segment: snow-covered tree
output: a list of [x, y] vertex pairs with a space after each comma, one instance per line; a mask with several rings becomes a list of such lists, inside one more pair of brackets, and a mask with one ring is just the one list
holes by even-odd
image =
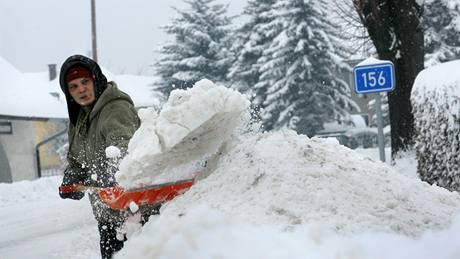
[[267, 29], [266, 35], [276, 35], [270, 45], [264, 47], [262, 54], [255, 65], [260, 75], [258, 81], [255, 85], [253, 90], [258, 96], [254, 99], [262, 108], [261, 117], [266, 130], [288, 127], [304, 134], [313, 135], [322, 128], [325, 122], [336, 120], [340, 121], [345, 120], [351, 109], [358, 109], [356, 104], [350, 99], [350, 89], [346, 82], [334, 77], [333, 70], [338, 66], [342, 66], [341, 57], [348, 52], [342, 45], [335, 27], [328, 18], [328, 10], [325, 1], [283, 0], [278, 0], [266, 14], [265, 18], [270, 22], [263, 27]]
[[165, 32], [174, 36], [174, 41], [167, 45], [163, 46], [160, 52], [162, 56], [156, 65], [156, 71], [160, 78], [155, 85], [155, 88], [159, 90], [166, 96], [175, 88], [179, 88], [184, 89], [191, 86], [197, 81], [201, 79], [206, 78], [216, 82], [220, 82], [225, 80], [230, 65], [229, 52], [230, 43], [228, 39], [230, 31], [231, 18], [226, 15], [228, 6], [219, 4], [213, 4], [214, 0], [183, 0], [191, 7], [187, 10], [180, 10], [176, 8], [178, 15], [170, 24], [164, 27]]
[[425, 35], [425, 66], [431, 66], [440, 63], [460, 58], [460, 2], [456, 1], [436, 0], [427, 0], [425, 3], [424, 19]]
[[242, 91], [247, 93], [251, 96], [258, 96], [263, 93], [254, 92], [253, 86], [258, 82], [260, 74], [258, 60], [262, 55], [263, 51], [272, 41], [281, 28], [270, 22], [274, 19], [269, 13], [276, 0], [249, 0], [243, 12], [248, 18], [235, 32], [233, 45], [231, 49], [235, 56], [233, 63], [229, 71], [228, 78], [234, 87]]
[[457, 71], [460, 65], [460, 61], [457, 60], [437, 65], [424, 70], [417, 76], [411, 98], [414, 113], [416, 134], [415, 143], [415, 148], [417, 156], [417, 170], [422, 180], [448, 189], [454, 191], [460, 191], [460, 94], [458, 90], [458, 84], [460, 77]]

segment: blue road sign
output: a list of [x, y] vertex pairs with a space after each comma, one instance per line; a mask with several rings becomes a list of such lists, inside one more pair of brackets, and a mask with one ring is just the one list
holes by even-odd
[[361, 94], [375, 92], [381, 92], [390, 91], [394, 89], [395, 85], [395, 78], [394, 67], [393, 63], [389, 61], [386, 61], [381, 63], [361, 66], [356, 66], [353, 70], [354, 75], [355, 89], [358, 94]]

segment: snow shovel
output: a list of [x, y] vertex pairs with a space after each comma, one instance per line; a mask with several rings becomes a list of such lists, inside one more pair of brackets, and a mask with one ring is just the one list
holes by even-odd
[[59, 188], [60, 193], [68, 193], [78, 191], [84, 191], [88, 190], [97, 191], [101, 200], [111, 208], [117, 210], [127, 210], [132, 202], [138, 206], [159, 204], [171, 200], [177, 196], [182, 194], [191, 188], [195, 180], [195, 178], [188, 179], [141, 187], [142, 188], [126, 189], [120, 186], [108, 187], [104, 188], [100, 187], [92, 187], [76, 184], [61, 186]]

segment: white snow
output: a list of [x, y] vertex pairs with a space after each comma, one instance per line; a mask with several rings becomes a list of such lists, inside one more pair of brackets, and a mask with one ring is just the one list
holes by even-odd
[[120, 156], [121, 152], [119, 148], [114, 146], [109, 146], [105, 149], [106, 157], [109, 158], [116, 158]]
[[[207, 178], [198, 182], [191, 190], [164, 209], [164, 217], [185, 214], [192, 207], [202, 204], [222, 211], [227, 214], [255, 224], [276, 226], [282, 230], [289, 230], [304, 224], [319, 224], [338, 233], [347, 234], [369, 231], [393, 232], [411, 236], [418, 236], [427, 229], [448, 227], [452, 217], [460, 208], [460, 197], [443, 189], [432, 187], [418, 180], [402, 176], [384, 164], [367, 158], [347, 148], [332, 142], [317, 138], [310, 139], [290, 131], [257, 134], [243, 138], [220, 157], [215, 171]], [[437, 207], [437, 212], [433, 212], [433, 207]]]
[[[229, 139], [236, 128], [241, 125], [244, 113], [249, 106], [249, 101], [242, 95], [234, 90], [216, 85], [210, 81], [205, 79], [197, 82], [194, 87], [186, 90], [174, 90], [159, 114], [153, 109], [148, 109], [140, 112], [141, 126], [130, 141], [128, 148], [128, 154], [120, 163], [120, 171], [116, 174], [117, 182], [126, 187], [134, 187], [142, 185], [161, 182], [165, 178], [160, 177], [165, 171], [169, 173], [174, 167], [183, 166], [191, 161], [202, 159], [205, 155], [210, 155], [216, 152], [222, 143]], [[171, 176], [165, 179], [171, 180]], [[194, 173], [195, 169], [189, 172]]]
[[[430, 67], [421, 71], [417, 76], [415, 80], [411, 95], [411, 101], [414, 106], [426, 107], [427, 102], [435, 104], [433, 109], [422, 115], [422, 113], [416, 114], [418, 116], [425, 116], [424, 121], [430, 121], [429, 115], [439, 118], [443, 117], [447, 115], [448, 119], [449, 128], [453, 128], [458, 127], [458, 117], [460, 113], [460, 74], [458, 70], [460, 66], [460, 60], [456, 60]], [[416, 118], [417, 120], [421, 120], [423, 118]]]
[[[357, 259], [372, 258], [405, 259], [409, 258], [426, 259], [439, 259], [458, 258], [460, 250], [457, 244], [459, 240], [458, 235], [460, 228], [460, 217], [456, 220], [450, 229], [437, 232], [426, 232], [419, 240], [397, 235], [381, 233], [361, 233], [354, 236], [338, 236], [323, 229], [319, 226], [304, 226], [292, 232], [282, 232], [268, 225], [262, 226], [256, 226], [215, 210], [204, 207], [190, 209], [190, 213], [180, 218], [176, 217], [165, 218], [151, 223], [149, 227], [145, 227], [138, 237], [133, 237], [137, 242], [128, 242], [127, 246], [116, 258], [236, 258], [240, 259], [265, 258], [271, 259], [290, 258], [319, 258], [326, 259], [349, 258]], [[146, 235], [150, 238], [139, 238]]]
[[380, 60], [373, 57], [370, 57], [366, 59], [357, 64], [356, 67], [359, 66], [366, 66], [371, 65], [386, 64], [390, 62], [391, 61], [385, 60]]
[[437, 240], [442, 240], [452, 244], [435, 258], [446, 258], [450, 254], [460, 252], [451, 238], [459, 240], [455, 232], [459, 227], [459, 217], [452, 229], [434, 233], [430, 231], [449, 228], [451, 221], [460, 211], [460, 196], [441, 188], [431, 186], [417, 179], [400, 174], [390, 167], [330, 141], [298, 135], [291, 131], [246, 135], [227, 148], [217, 162], [215, 171], [208, 177], [198, 182], [186, 193], [163, 207], [159, 218], [146, 224], [141, 232], [130, 240], [117, 258], [316, 258], [334, 258], [338, 254], [344, 253], [343, 258], [410, 258], [432, 258], [433, 252], [426, 253], [428, 247], [433, 248], [441, 246]]
[[97, 229], [97, 224], [92, 214], [89, 202], [85, 197], [82, 201], [61, 200], [58, 194], [58, 187], [62, 179], [61, 177], [48, 177], [33, 181], [23, 181], [10, 184], [0, 184], [0, 258], [11, 259], [21, 258], [40, 259], [59, 259], [64, 258], [81, 259], [100, 258]]
[[124, 74], [122, 75], [117, 75], [108, 79], [115, 81], [121, 90], [129, 94], [133, 101], [136, 107], [141, 107], [160, 106], [160, 102], [161, 98], [155, 94], [152, 90], [152, 85], [159, 78], [149, 76], [129, 75]]
[[67, 107], [65, 103], [65, 98], [57, 98], [51, 95], [52, 92], [57, 96], [59, 96], [60, 89], [56, 80], [50, 83], [46, 78], [46, 74], [36, 73], [31, 73], [23, 74], [16, 70], [13, 73], [11, 67], [4, 59], [0, 64], [0, 70], [9, 65], [10, 68], [4, 73], [2, 69], [2, 76], [0, 76], [0, 89], [4, 97], [0, 103], [0, 115], [45, 118], [67, 118]]
[[[459, 70], [460, 64], [460, 60], [453, 61], [447, 62], [424, 69], [416, 77], [412, 91], [411, 100], [421, 104], [424, 102], [426, 97], [438, 97], [442, 102], [447, 101], [448, 104], [452, 103], [460, 98], [460, 88], [458, 87], [460, 84], [460, 75]], [[447, 97], [447, 100], [443, 99]]]

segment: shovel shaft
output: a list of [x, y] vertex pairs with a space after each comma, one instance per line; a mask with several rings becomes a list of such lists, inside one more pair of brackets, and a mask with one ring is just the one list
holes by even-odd
[[59, 188], [59, 192], [64, 193], [82, 192], [89, 191], [98, 191], [102, 189], [103, 188], [97, 187], [87, 186], [80, 184], [71, 184], [69, 185], [61, 185]]

